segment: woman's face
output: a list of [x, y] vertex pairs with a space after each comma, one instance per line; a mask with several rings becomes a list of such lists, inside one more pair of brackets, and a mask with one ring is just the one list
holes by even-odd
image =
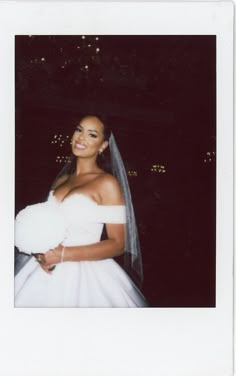
[[108, 145], [108, 141], [104, 141], [104, 132], [103, 134], [104, 127], [99, 119], [91, 116], [92, 117], [87, 117], [83, 118], [77, 126], [75, 131], [72, 137], [72, 151], [75, 156], [80, 157], [95, 157], [105, 149]]

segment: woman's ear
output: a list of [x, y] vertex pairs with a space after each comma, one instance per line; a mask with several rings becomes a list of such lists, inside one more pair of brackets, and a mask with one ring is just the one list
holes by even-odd
[[101, 148], [100, 149], [101, 153], [102, 152], [108, 147], [109, 143], [107, 140], [105, 141], [104, 141]]
[[108, 147], [109, 143], [107, 139], [106, 141], [103, 142], [103, 150], [104, 150]]

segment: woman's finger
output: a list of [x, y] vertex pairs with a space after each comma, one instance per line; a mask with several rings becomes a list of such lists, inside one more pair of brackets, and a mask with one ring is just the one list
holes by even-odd
[[49, 270], [50, 266], [45, 266], [41, 264], [40, 265], [41, 267], [46, 273], [50, 274], [53, 272]]
[[38, 263], [42, 265], [45, 264], [45, 260], [46, 262], [44, 254], [38, 253], [32, 253], [32, 254], [38, 262]]

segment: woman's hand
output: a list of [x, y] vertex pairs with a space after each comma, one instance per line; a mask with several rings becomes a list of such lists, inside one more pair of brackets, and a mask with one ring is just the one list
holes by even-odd
[[51, 249], [44, 254], [33, 254], [36, 259], [39, 263], [43, 270], [48, 273], [51, 274], [56, 264], [61, 262], [61, 257], [63, 249], [63, 247], [64, 246], [60, 245], [53, 249]]

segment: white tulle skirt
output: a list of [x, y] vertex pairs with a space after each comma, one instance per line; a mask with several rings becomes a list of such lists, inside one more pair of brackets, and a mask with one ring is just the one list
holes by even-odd
[[33, 257], [19, 272], [15, 278], [15, 307], [97, 307], [117, 307], [121, 308], [126, 307], [143, 307], [147, 306], [145, 299], [141, 293], [121, 267], [112, 259], [96, 261], [65, 262], [57, 265], [52, 274], [47, 274], [39, 265]]

